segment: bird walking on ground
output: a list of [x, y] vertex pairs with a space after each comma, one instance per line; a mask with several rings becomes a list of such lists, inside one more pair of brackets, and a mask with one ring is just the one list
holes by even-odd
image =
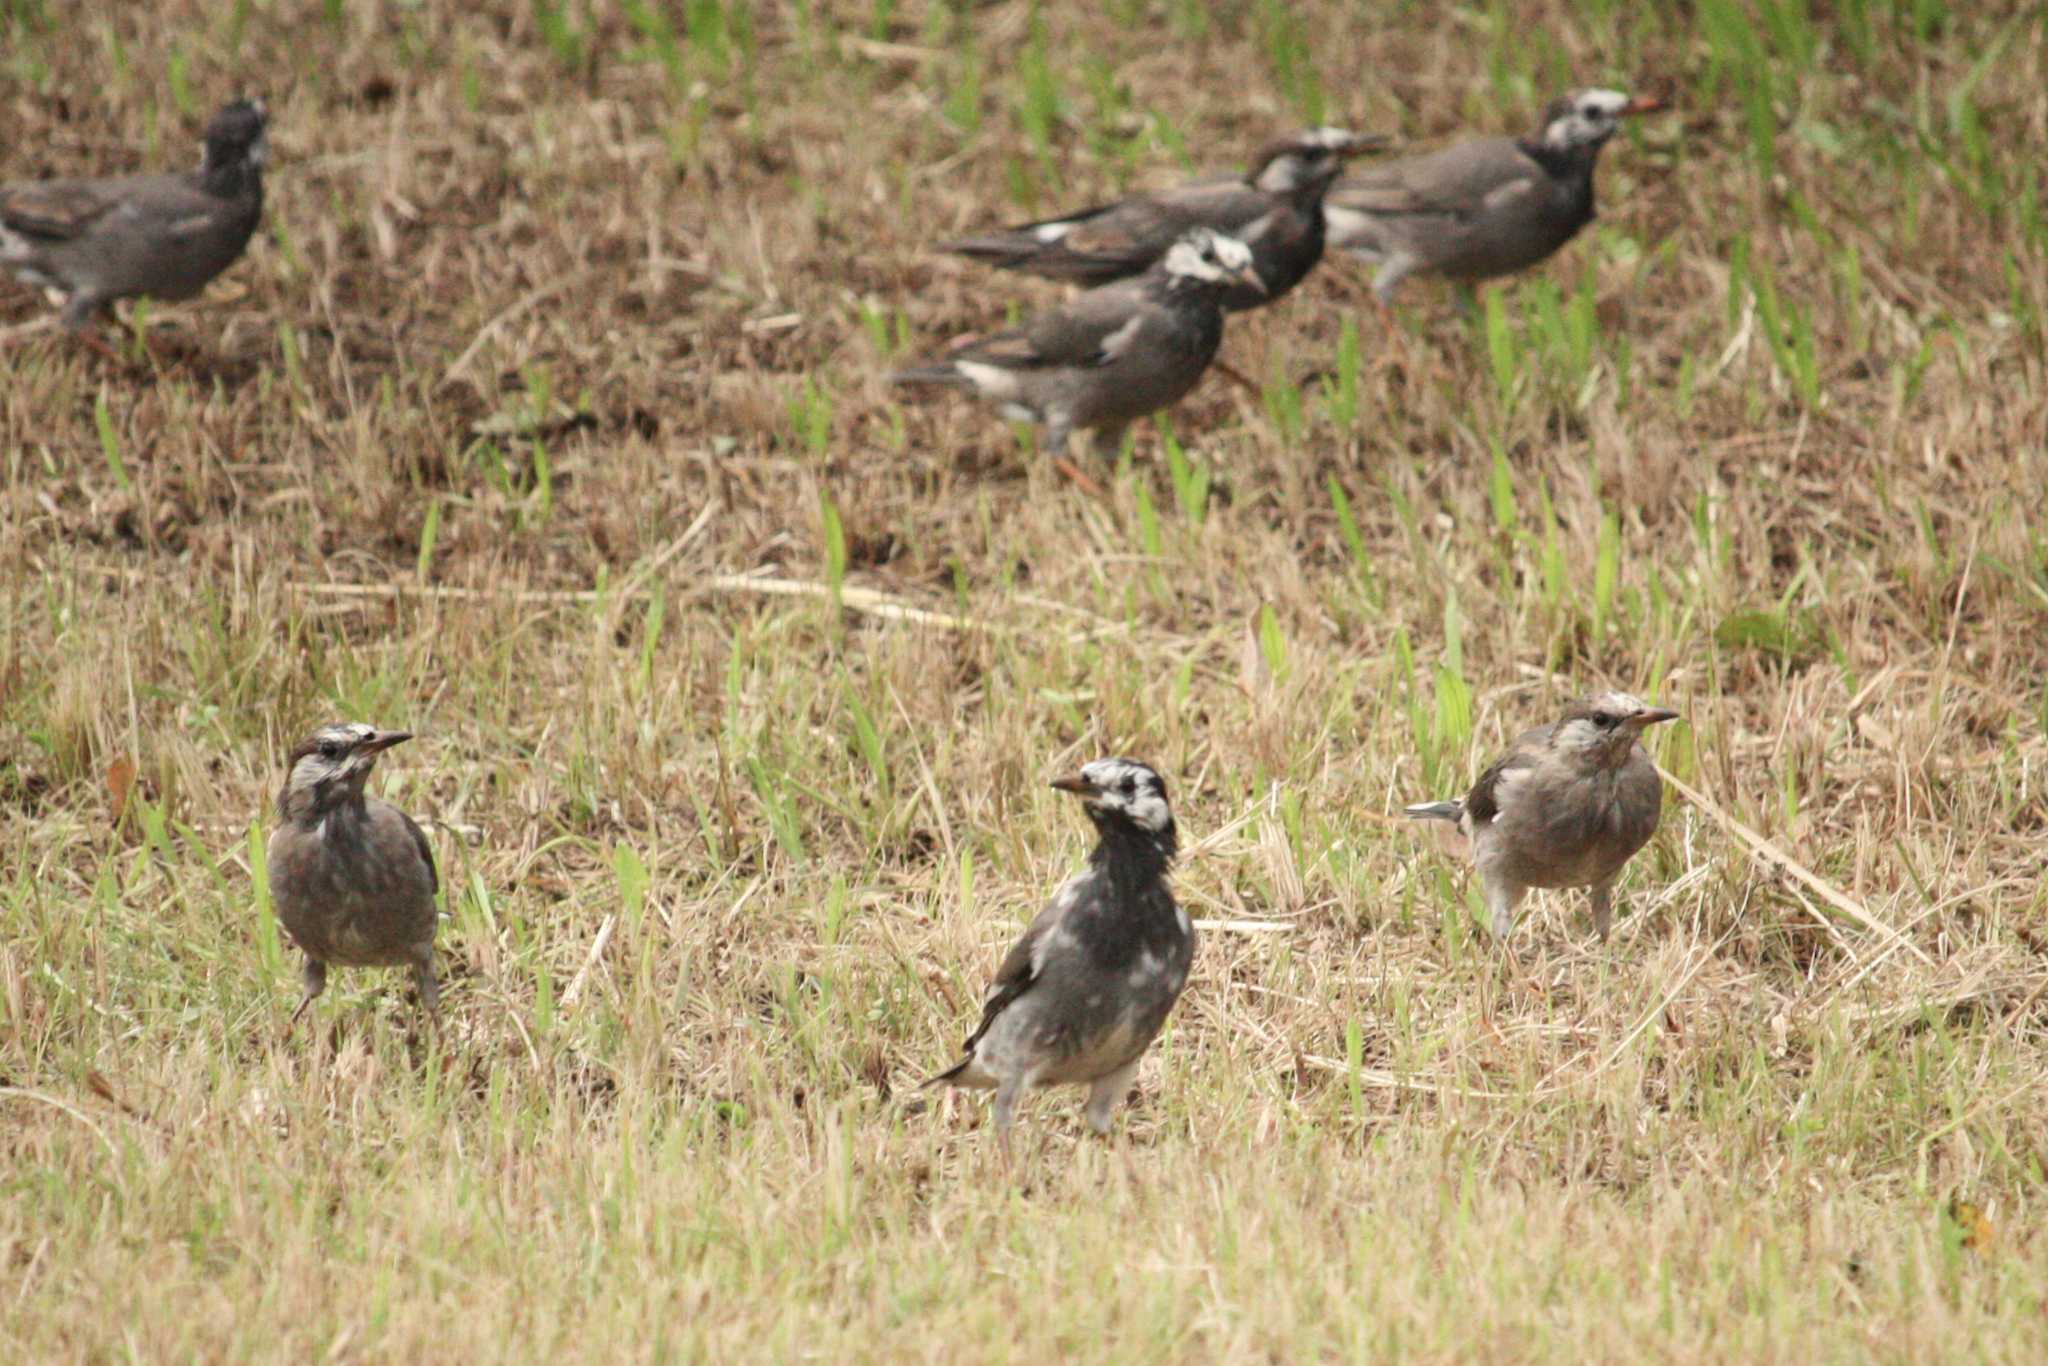
[[1530, 888], [1588, 887], [1599, 939], [1607, 939], [1612, 919], [1612, 887], [1627, 862], [1653, 836], [1660, 819], [1662, 787], [1656, 767], [1638, 740], [1645, 727], [1678, 718], [1677, 712], [1648, 705], [1623, 693], [1608, 693], [1573, 704], [1558, 722], [1524, 731], [1505, 754], [1486, 769], [1465, 798], [1407, 806], [1409, 817], [1454, 822], [1467, 838], [1483, 884], [1491, 931], [1503, 941], [1512, 930], [1517, 906]]
[[1262, 148], [1246, 174], [1206, 178], [1158, 192], [1142, 193], [1066, 215], [943, 243], [938, 248], [1001, 268], [1097, 286], [1149, 270], [1191, 228], [1202, 227], [1237, 238], [1250, 249], [1261, 288], [1235, 287], [1221, 296], [1225, 311], [1238, 311], [1268, 304], [1293, 288], [1321, 260], [1325, 243], [1324, 197], [1346, 158], [1385, 145], [1381, 137], [1316, 126], [1277, 140]]
[[1330, 245], [1378, 265], [1373, 287], [1382, 304], [1389, 301], [1402, 281], [1410, 275], [1435, 275], [1466, 284], [1527, 269], [1553, 254], [1595, 217], [1593, 172], [1600, 151], [1616, 132], [1621, 118], [1663, 109], [1663, 101], [1604, 89], [1582, 89], [1552, 102], [1537, 133], [1522, 138], [1494, 137], [1464, 142], [1426, 155], [1384, 162], [1336, 181], [1325, 200]]
[[1247, 247], [1236, 239], [1196, 227], [1173, 244], [1157, 264], [1138, 277], [1098, 287], [1020, 325], [969, 342], [935, 360], [890, 374], [891, 384], [960, 388], [999, 405], [1005, 415], [1044, 426], [1047, 454], [1064, 463], [1069, 435], [1076, 430], [1092, 430], [1097, 451], [1113, 456], [1128, 423], [1172, 404], [1192, 390], [1215, 357], [1223, 333], [1222, 297], [1233, 288], [1263, 289]]
[[99, 344], [87, 330], [94, 318], [118, 300], [144, 296], [173, 301], [192, 297], [241, 256], [260, 219], [263, 199], [262, 171], [267, 155], [266, 112], [261, 100], [243, 100], [226, 105], [208, 122], [202, 166], [189, 172], [26, 182], [0, 186], [0, 265], [22, 280], [65, 297], [60, 321], [73, 333]]
[[325, 988], [329, 963], [352, 967], [409, 966], [424, 1008], [439, 1023], [439, 989], [433, 947], [438, 879], [431, 848], [420, 826], [398, 808], [363, 791], [378, 754], [412, 737], [408, 732], [380, 730], [362, 723], [335, 723], [316, 730], [291, 752], [286, 783], [277, 801], [279, 824], [267, 843], [268, 880], [278, 919], [305, 955], [303, 997], [291, 1020], [294, 1024]]
[[1185, 986], [1196, 945], [1193, 925], [1169, 892], [1167, 872], [1178, 845], [1163, 779], [1143, 762], [1104, 757], [1052, 785], [1080, 796], [1099, 837], [1085, 869], [1064, 884], [1009, 951], [990, 986], [979, 1025], [964, 1044], [965, 1058], [924, 1084], [995, 1089], [994, 1124], [1006, 1155], [1018, 1100], [1032, 1086], [1084, 1083], [1090, 1087], [1084, 1114], [1093, 1132], [1105, 1134], [1141, 1060]]

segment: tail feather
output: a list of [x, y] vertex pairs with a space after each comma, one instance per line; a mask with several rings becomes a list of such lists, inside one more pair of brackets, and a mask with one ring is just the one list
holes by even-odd
[[939, 243], [936, 249], [951, 254], [960, 255], [1002, 269], [1017, 269], [1030, 265], [1034, 257], [1043, 251], [1046, 244], [1025, 234], [1000, 234], [958, 239]]
[[1104, 251], [1077, 251], [1062, 242], [1021, 232], [1008, 235], [961, 239], [942, 243], [937, 248], [1000, 270], [1015, 271], [1086, 286], [1098, 285], [1139, 274], [1152, 263], [1153, 254], [1138, 250], [1126, 252]]
[[971, 1053], [954, 1066], [923, 1081], [917, 1089], [924, 1090], [943, 1083], [953, 1082], [962, 1076], [973, 1060]]
[[884, 378], [889, 383], [899, 385], [937, 385], [951, 387], [973, 387], [971, 381], [949, 362], [909, 367], [889, 373]]
[[1456, 823], [1462, 819], [1464, 805], [1460, 799], [1442, 801], [1408, 805], [1404, 809], [1406, 815], [1415, 819], [1438, 820]]

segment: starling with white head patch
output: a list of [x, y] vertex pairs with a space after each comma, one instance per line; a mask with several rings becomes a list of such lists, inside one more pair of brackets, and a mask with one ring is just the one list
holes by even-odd
[[1268, 304], [1293, 288], [1321, 260], [1325, 242], [1324, 196], [1347, 157], [1383, 146], [1385, 139], [1319, 126], [1277, 140], [1262, 148], [1248, 173], [1207, 178], [1159, 192], [1136, 195], [1066, 215], [941, 244], [939, 249], [1007, 269], [1097, 286], [1149, 270], [1191, 228], [1202, 227], [1238, 238], [1250, 249], [1261, 287], [1234, 287], [1221, 296], [1225, 311], [1239, 311]]
[[891, 384], [961, 388], [999, 405], [1006, 415], [1045, 426], [1047, 454], [1062, 460], [1072, 431], [1093, 430], [1097, 449], [1113, 455], [1129, 422], [1173, 404], [1193, 389], [1215, 356], [1223, 335], [1222, 297], [1233, 288], [1263, 289], [1247, 247], [1237, 239], [1196, 227], [1174, 243], [1157, 264], [1136, 278], [1101, 286], [1023, 324], [968, 343], [933, 362], [889, 374]]
[[268, 841], [267, 860], [270, 891], [279, 921], [305, 954], [303, 999], [292, 1018], [294, 1023], [324, 989], [328, 964], [356, 967], [409, 966], [423, 1006], [438, 1022], [439, 998], [433, 944], [437, 920], [438, 879], [431, 848], [420, 826], [396, 807], [363, 791], [378, 754], [412, 736], [354, 722], [323, 726], [298, 745], [289, 758], [287, 782], [277, 801], [278, 826]]
[[1627, 862], [1653, 836], [1660, 818], [1662, 787], [1656, 767], [1638, 740], [1645, 727], [1678, 718], [1678, 712], [1649, 706], [1627, 694], [1609, 693], [1574, 704], [1558, 722], [1524, 731], [1505, 755], [1487, 768], [1464, 799], [1407, 806], [1409, 817], [1454, 822], [1470, 842], [1473, 859], [1482, 879], [1492, 933], [1502, 940], [1512, 931], [1517, 905], [1530, 888], [1589, 888], [1596, 931], [1604, 942], [1612, 918], [1612, 887]]
[[225, 105], [207, 125], [203, 164], [194, 172], [32, 182], [0, 186], [0, 265], [21, 279], [66, 297], [60, 320], [73, 332], [84, 336], [92, 318], [118, 300], [142, 296], [174, 301], [192, 297], [241, 256], [260, 219], [263, 199], [262, 169], [267, 156], [266, 113], [262, 101], [246, 100]]
[[1593, 173], [1600, 151], [1617, 131], [1619, 119], [1664, 108], [1662, 101], [1599, 88], [1576, 91], [1552, 103], [1535, 135], [1521, 138], [1495, 137], [1461, 143], [1427, 155], [1381, 163], [1364, 172], [1338, 179], [1325, 200], [1330, 245], [1378, 265], [1373, 287], [1384, 304], [1408, 275], [1437, 275], [1463, 284], [1521, 271], [1551, 256], [1595, 217]]
[[1090, 1087], [1084, 1114], [1093, 1131], [1105, 1134], [1144, 1054], [1186, 985], [1195, 945], [1193, 925], [1169, 892], [1167, 873], [1178, 844], [1163, 779], [1147, 765], [1128, 759], [1105, 757], [1052, 785], [1080, 796], [1099, 836], [1086, 868], [1063, 885], [1005, 957], [988, 992], [979, 1025], [965, 1043], [963, 1060], [924, 1084], [995, 1089], [994, 1124], [1006, 1152], [1018, 1100], [1033, 1086], [1083, 1083]]

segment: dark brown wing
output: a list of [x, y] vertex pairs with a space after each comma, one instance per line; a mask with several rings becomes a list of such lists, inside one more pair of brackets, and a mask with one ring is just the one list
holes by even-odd
[[17, 233], [52, 240], [68, 240], [83, 235], [120, 202], [118, 197], [107, 193], [104, 187], [92, 181], [56, 181], [16, 185], [0, 189], [0, 222]]
[[1064, 912], [1064, 902], [1057, 901], [1040, 913], [1007, 953], [991, 983], [985, 998], [983, 1013], [976, 1028], [963, 1045], [963, 1052], [971, 1057], [975, 1047], [1004, 1009], [1030, 986], [1035, 977], [1034, 960], [1038, 943]]
[[420, 825], [409, 816], [399, 812], [404, 826], [411, 836], [421, 858], [429, 874], [430, 891], [437, 894], [440, 889], [437, 867], [430, 843]]
[[1237, 178], [1190, 183], [1156, 195], [1135, 197], [1072, 219], [1077, 225], [1060, 239], [1058, 245], [1066, 251], [1129, 275], [1146, 269], [1192, 227], [1203, 226], [1229, 233], [1271, 209], [1269, 198]]
[[1101, 283], [1137, 275], [1152, 266], [1178, 238], [1197, 225], [1228, 232], [1243, 226], [1272, 207], [1269, 198], [1236, 176], [1197, 181], [1155, 194], [1144, 194], [1054, 218], [1008, 228], [996, 233], [942, 244], [942, 249], [980, 259], [1004, 269], [1017, 269], [1054, 278]]
[[1543, 172], [1511, 138], [1490, 138], [1451, 147], [1429, 155], [1382, 163], [1338, 180], [1328, 194], [1327, 203], [1346, 209], [1382, 217], [1437, 216], [1457, 219], [1471, 217], [1492, 202], [1536, 185]]
[[1034, 317], [1019, 327], [991, 335], [945, 356], [946, 361], [973, 360], [1013, 369], [1088, 368], [1101, 365], [1113, 358], [1112, 339], [1142, 319], [1151, 302], [1140, 281], [1102, 287], [1079, 296], [1063, 307]]
[[1505, 754], [1483, 772], [1463, 801], [1467, 831], [1490, 823], [1499, 812], [1497, 796], [1501, 779], [1509, 771], [1534, 767], [1540, 752], [1549, 742], [1554, 726], [1546, 725], [1523, 732]]

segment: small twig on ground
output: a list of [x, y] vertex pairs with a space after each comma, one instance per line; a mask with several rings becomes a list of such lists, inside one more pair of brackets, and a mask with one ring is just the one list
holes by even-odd
[[1858, 903], [1793, 858], [1768, 839], [1736, 819], [1706, 795], [1676, 777], [1660, 765], [1658, 771], [1662, 778], [1763, 859], [1776, 865], [1836, 909], [1895, 946], [1903, 947], [1924, 964], [1932, 966], [1932, 959], [1893, 928], [1880, 922]]

